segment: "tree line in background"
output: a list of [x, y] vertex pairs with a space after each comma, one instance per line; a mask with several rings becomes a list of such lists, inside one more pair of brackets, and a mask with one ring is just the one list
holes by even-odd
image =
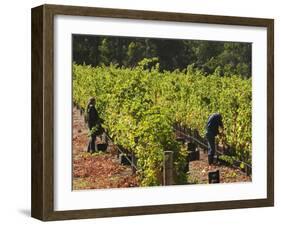
[[107, 36], [79, 35], [73, 35], [73, 61], [77, 64], [83, 64], [92, 65], [93, 67], [103, 65], [108, 66], [111, 64], [131, 68], [137, 66], [138, 63], [145, 58], [154, 58], [160, 66], [160, 71], [173, 71], [177, 69], [182, 70], [186, 69], [188, 65], [192, 65], [196, 68], [208, 74], [216, 73], [222, 76], [226, 76], [236, 74], [247, 78], [251, 77], [251, 65], [252, 57], [251, 53], [252, 47], [251, 43], [210, 41], [190, 40], [169, 39], [149, 38], [119, 37]]

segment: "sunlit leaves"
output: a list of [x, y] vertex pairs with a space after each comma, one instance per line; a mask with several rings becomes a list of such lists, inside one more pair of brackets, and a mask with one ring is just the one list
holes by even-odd
[[251, 127], [252, 123], [251, 116], [251, 79], [245, 79], [237, 75], [222, 77], [217, 72], [212, 75], [208, 75], [196, 69], [192, 65], [183, 71], [177, 70], [173, 72], [159, 72], [159, 66], [156, 59], [146, 59], [133, 69], [119, 68], [115, 65], [97, 67], [93, 68], [85, 65], [73, 65], [73, 97], [75, 102], [85, 109], [89, 97], [96, 96], [97, 108], [104, 121], [104, 127], [113, 138], [114, 142], [135, 153], [138, 159], [138, 172], [143, 186], [160, 184], [159, 176], [163, 162], [163, 150], [173, 150], [175, 154], [175, 168], [180, 169], [184, 160], [174, 134], [172, 125], [177, 122], [197, 130], [204, 136], [206, 121], [210, 114], [217, 112], [222, 113], [227, 142], [235, 151], [236, 157], [248, 163], [251, 163]]

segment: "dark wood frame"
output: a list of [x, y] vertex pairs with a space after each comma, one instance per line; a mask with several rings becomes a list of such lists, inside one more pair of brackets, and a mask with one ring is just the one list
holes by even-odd
[[[96, 8], [69, 6], [51, 5], [43, 5], [32, 9], [32, 189], [31, 212], [32, 217], [45, 221], [54, 220], [76, 219], [150, 214], [170, 213], [177, 212], [212, 210], [242, 208], [274, 206], [274, 19], [268, 19], [204, 15], [130, 10], [102, 8]], [[54, 107], [53, 103], [54, 97], [53, 59], [54, 15], [92, 16], [99, 17], [122, 18], [163, 21], [193, 22], [200, 23], [264, 27], [267, 28], [267, 198], [263, 199], [228, 201], [197, 203], [189, 203], [165, 205], [111, 208], [84, 210], [54, 211], [54, 201], [53, 180], [54, 176], [53, 163], [53, 149], [54, 117], [53, 115]]]

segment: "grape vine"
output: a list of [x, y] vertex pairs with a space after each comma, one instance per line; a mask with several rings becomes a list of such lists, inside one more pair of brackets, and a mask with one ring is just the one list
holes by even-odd
[[118, 67], [114, 65], [95, 67], [73, 64], [73, 101], [85, 110], [88, 98], [95, 95], [97, 102], [97, 109], [104, 121], [103, 125], [116, 144], [120, 145], [136, 155], [138, 171], [142, 186], [160, 185], [164, 150], [172, 150], [175, 154], [174, 162], [179, 183], [185, 183], [184, 170], [185, 159], [179, 143], [175, 139], [173, 125], [177, 123], [198, 130], [201, 136], [204, 136], [207, 118], [211, 113], [220, 112], [223, 116], [227, 142], [235, 151], [235, 157], [250, 164], [251, 158], [251, 79], [246, 79], [236, 75], [222, 77], [217, 73], [207, 75], [191, 65], [183, 71], [176, 70], [172, 72], [160, 72], [156, 59], [145, 59], [133, 68]]

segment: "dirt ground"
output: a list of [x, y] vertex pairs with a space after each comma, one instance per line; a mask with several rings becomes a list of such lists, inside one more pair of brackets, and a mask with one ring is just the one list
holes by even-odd
[[113, 144], [109, 145], [106, 152], [98, 152], [91, 154], [87, 152], [87, 146], [89, 141], [88, 134], [88, 129], [85, 124], [83, 116], [80, 113], [78, 109], [74, 108], [73, 111], [73, 156], [73, 190], [89, 189], [108, 188], [134, 187], [138, 186], [137, 176], [133, 174], [130, 166], [126, 166], [119, 164], [119, 161], [117, 157], [115, 148]]
[[190, 162], [189, 168], [190, 170], [189, 175], [189, 183], [198, 184], [203, 184], [208, 183], [208, 172], [212, 172], [218, 170], [219, 170], [220, 178], [220, 183], [224, 183], [245, 182], [251, 182], [251, 177], [246, 175], [246, 174], [239, 169], [237, 169], [230, 167], [218, 164], [216, 164], [209, 166], [208, 162], [208, 158], [207, 154], [202, 151], [200, 153], [200, 160], [198, 161], [194, 161]]
[[[73, 136], [72, 140], [73, 144], [73, 190], [90, 189], [111, 188], [134, 187], [138, 187], [139, 185], [138, 177], [132, 171], [131, 167], [120, 164], [116, 154], [116, 148], [114, 144], [109, 144], [105, 152], [96, 152], [92, 154], [87, 153], [87, 146], [89, 141], [88, 130], [83, 118], [78, 109], [73, 108]], [[222, 165], [208, 166], [207, 154], [202, 151], [200, 153], [200, 160], [190, 162], [189, 166], [188, 181], [189, 184], [208, 184], [208, 172], [219, 170], [220, 174], [220, 183], [246, 182], [250, 182], [251, 178], [238, 169], [236, 169]], [[99, 138], [97, 142], [100, 142]]]

